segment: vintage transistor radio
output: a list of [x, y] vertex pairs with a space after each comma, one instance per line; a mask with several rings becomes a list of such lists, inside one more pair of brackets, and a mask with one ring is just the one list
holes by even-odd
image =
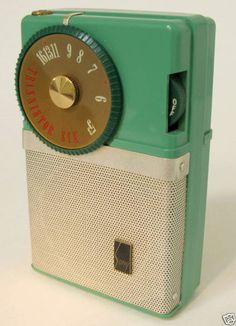
[[169, 317], [185, 304], [199, 283], [202, 251], [210, 139], [212, 133], [210, 126], [215, 26], [212, 19], [197, 15], [86, 10], [39, 10], [25, 17], [22, 23], [22, 34], [23, 48], [18, 59], [16, 73], [16, 88], [19, 105], [24, 117], [23, 144], [26, 154], [28, 191], [32, 246], [32, 265], [34, 269], [82, 288], [162, 317]]

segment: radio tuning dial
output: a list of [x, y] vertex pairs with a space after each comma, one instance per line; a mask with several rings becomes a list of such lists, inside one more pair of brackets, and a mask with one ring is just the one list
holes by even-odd
[[94, 150], [106, 142], [112, 135], [120, 120], [122, 104], [122, 97], [120, 81], [116, 67], [105, 49], [100, 45], [89, 35], [71, 26], [53, 26], [40, 31], [31, 38], [22, 50], [18, 60], [16, 72], [16, 87], [19, 104], [23, 115], [30, 125], [33, 132], [46, 144], [56, 150], [71, 154], [81, 154]]

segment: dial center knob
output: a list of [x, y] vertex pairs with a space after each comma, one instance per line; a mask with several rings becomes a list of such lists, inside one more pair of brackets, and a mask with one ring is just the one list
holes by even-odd
[[68, 109], [72, 107], [77, 100], [78, 94], [78, 90], [74, 83], [69, 77], [61, 75], [60, 75], [53, 78], [50, 83], [49, 90], [49, 94], [52, 101], [58, 108], [64, 109]]

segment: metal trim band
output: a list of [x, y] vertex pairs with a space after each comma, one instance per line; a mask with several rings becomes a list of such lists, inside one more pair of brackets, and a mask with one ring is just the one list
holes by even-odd
[[116, 148], [108, 146], [103, 146], [96, 150], [87, 154], [79, 155], [70, 155], [54, 151], [42, 142], [30, 131], [23, 130], [23, 148], [26, 150], [31, 150], [60, 156], [73, 158], [80, 161], [99, 165], [126, 171], [151, 177], [167, 181], [175, 181], [180, 179], [189, 174], [189, 163], [190, 155], [189, 153], [174, 159], [163, 158]]

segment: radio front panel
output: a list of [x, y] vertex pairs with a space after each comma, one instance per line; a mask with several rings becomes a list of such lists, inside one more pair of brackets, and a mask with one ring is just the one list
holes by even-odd
[[215, 25], [211, 19], [198, 15], [85, 10], [39, 10], [25, 17], [22, 22], [22, 48], [16, 66], [16, 90], [19, 106], [24, 119], [23, 132], [23, 145], [26, 155], [29, 210], [32, 250], [32, 266], [36, 270], [81, 288], [165, 318], [171, 316], [187, 303], [199, 283], [203, 240], [210, 138], [212, 134], [210, 127]]

